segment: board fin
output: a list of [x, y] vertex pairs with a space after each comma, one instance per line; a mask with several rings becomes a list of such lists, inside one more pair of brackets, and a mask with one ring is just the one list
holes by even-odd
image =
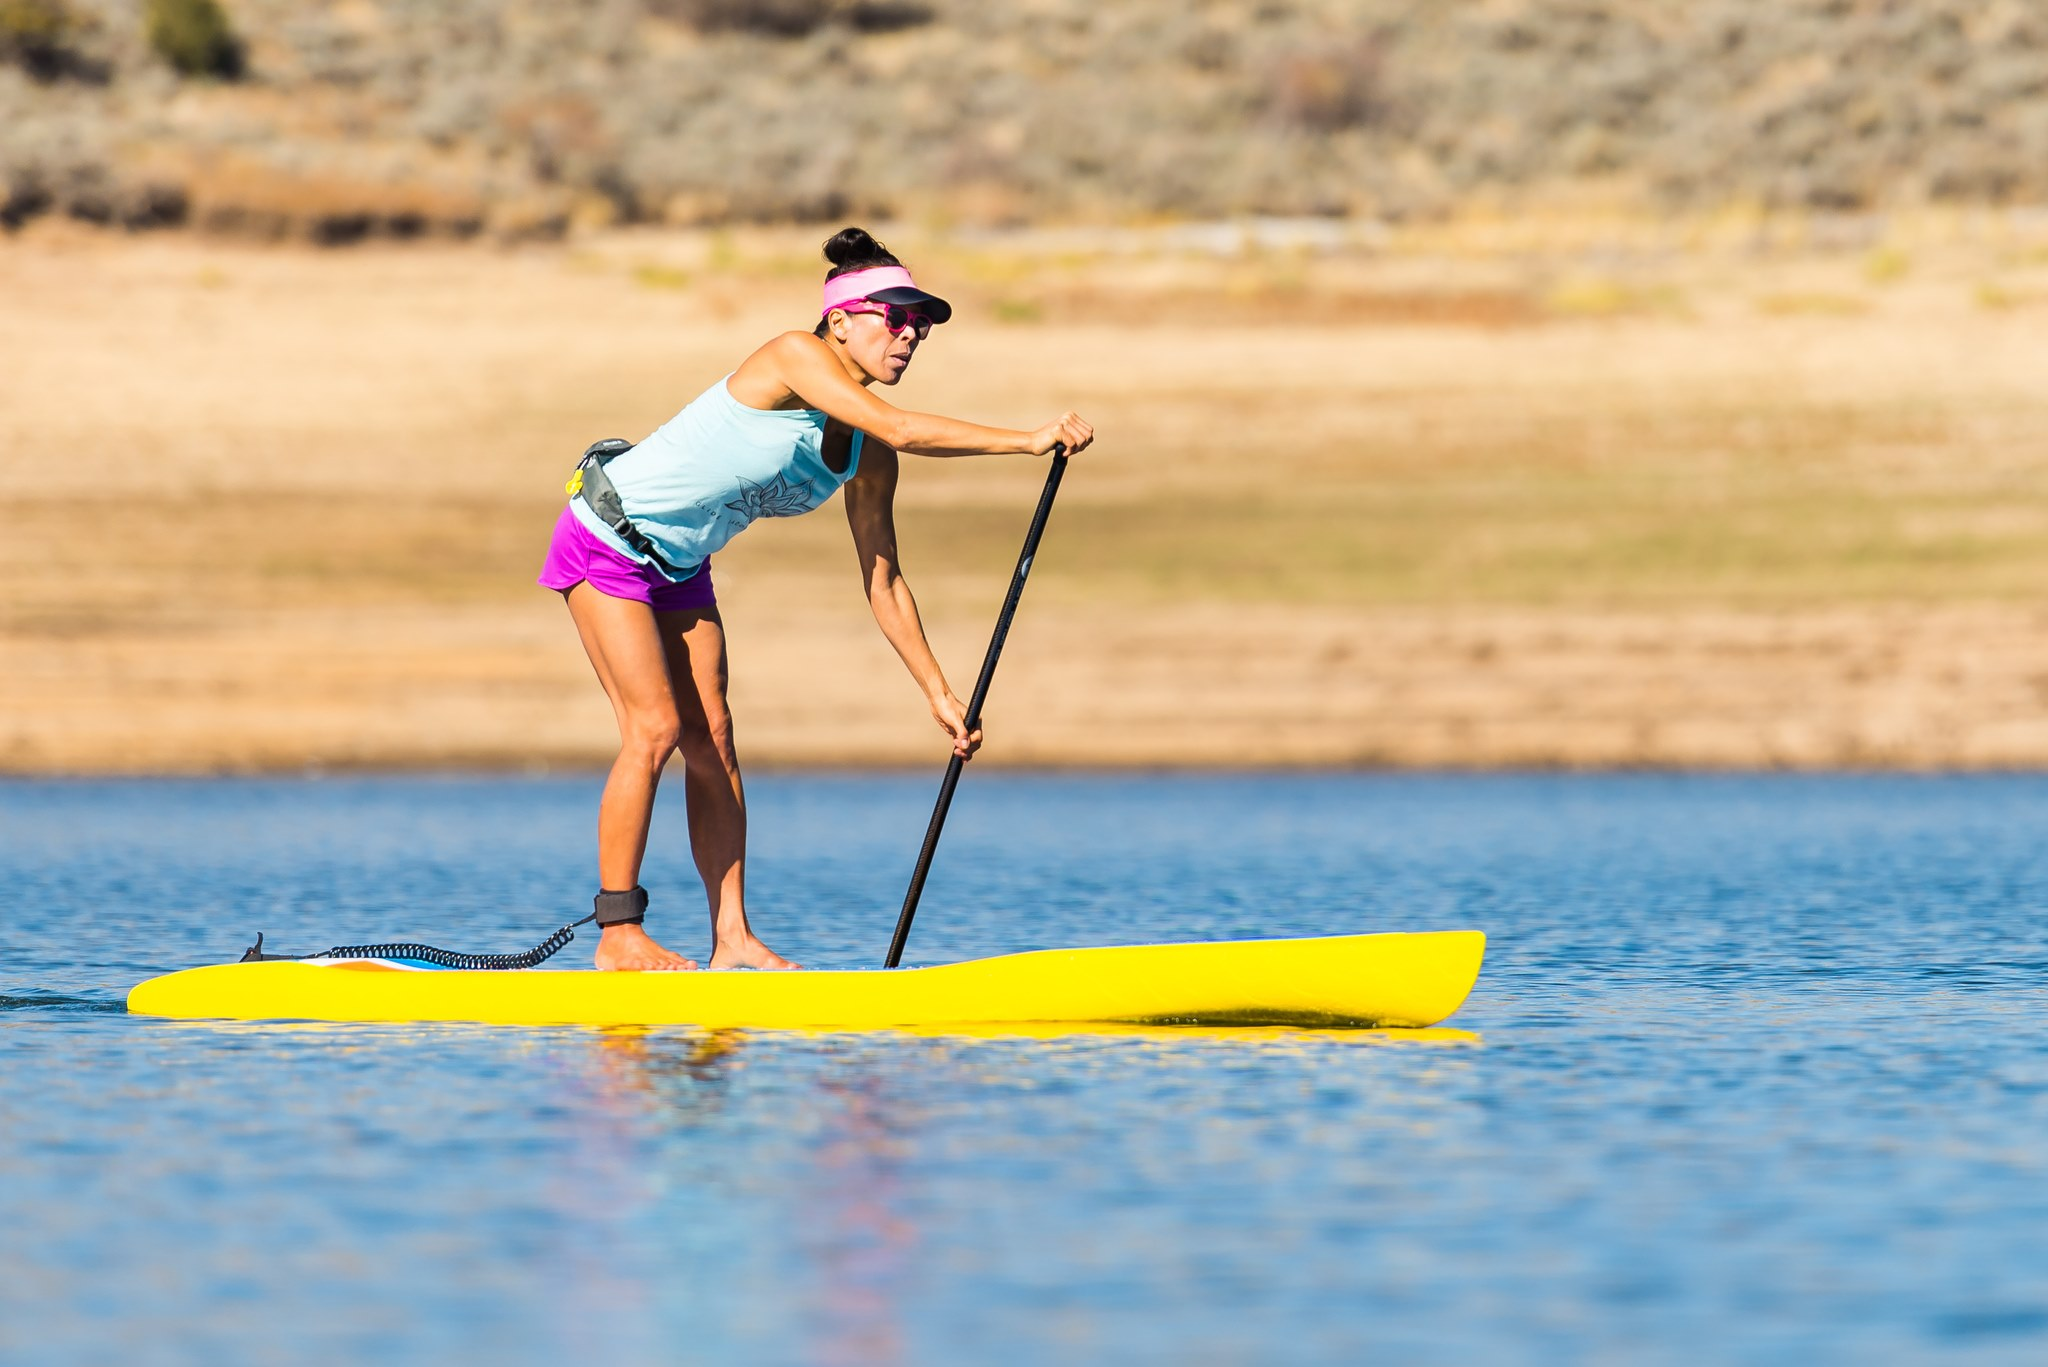
[[263, 953], [264, 933], [259, 931], [255, 943], [246, 951], [237, 962], [293, 961], [307, 956], [298, 956], [267, 954]]

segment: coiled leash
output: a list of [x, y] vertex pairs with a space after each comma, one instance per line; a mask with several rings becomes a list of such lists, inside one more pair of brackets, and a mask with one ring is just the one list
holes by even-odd
[[575, 929], [595, 921], [600, 926], [643, 923], [648, 898], [644, 888], [636, 887], [626, 892], [600, 891], [593, 914], [559, 928], [532, 949], [517, 954], [477, 954], [458, 952], [418, 943], [398, 942], [334, 947], [311, 955], [280, 955], [263, 953], [264, 936], [262, 932], [238, 962], [384, 959], [412, 961], [449, 969], [480, 971], [528, 970], [546, 961], [575, 939]]
[[516, 954], [476, 954], [451, 951], [419, 943], [395, 942], [365, 945], [337, 946], [311, 955], [280, 955], [263, 953], [264, 934], [260, 932], [254, 945], [244, 953], [239, 962], [296, 961], [319, 959], [394, 959], [426, 963], [449, 969], [492, 971], [528, 969], [546, 961], [575, 938], [574, 929], [595, 918], [587, 917], [580, 921], [561, 927], [532, 949]]

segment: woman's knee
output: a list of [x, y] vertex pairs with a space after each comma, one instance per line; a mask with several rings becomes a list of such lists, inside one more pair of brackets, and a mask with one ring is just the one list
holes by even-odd
[[720, 708], [684, 728], [678, 745], [687, 766], [703, 772], [728, 772], [737, 769], [737, 759], [730, 713]]
[[678, 749], [682, 738], [682, 727], [677, 712], [671, 708], [664, 710], [644, 710], [627, 715], [622, 728], [622, 750], [639, 757], [651, 767], [658, 768]]

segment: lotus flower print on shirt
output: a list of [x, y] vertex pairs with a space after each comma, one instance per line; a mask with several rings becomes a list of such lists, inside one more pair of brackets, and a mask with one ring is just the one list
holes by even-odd
[[816, 504], [814, 487], [809, 480], [792, 482], [786, 474], [778, 473], [773, 480], [763, 484], [741, 478], [738, 482], [741, 490], [739, 497], [722, 505], [751, 521], [758, 518], [795, 516], [810, 511]]

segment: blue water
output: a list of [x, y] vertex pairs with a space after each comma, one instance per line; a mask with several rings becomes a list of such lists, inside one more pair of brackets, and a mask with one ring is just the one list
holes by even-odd
[[[122, 1015], [124, 990], [160, 970], [235, 957], [259, 929], [284, 951], [400, 936], [482, 951], [524, 947], [587, 905], [594, 780], [365, 780], [0, 784], [0, 1361], [535, 1363], [1806, 1363], [2048, 1362], [2048, 782], [2038, 778], [1030, 777], [969, 774], [910, 948], [916, 962], [1065, 944], [1479, 926], [1492, 943], [1458, 1043], [1283, 1030], [982, 1038], [860, 1034], [167, 1023]], [[754, 915], [771, 944], [819, 967], [876, 962], [932, 796], [928, 778], [765, 776], [754, 779]], [[706, 950], [678, 805], [661, 813], [646, 881], [679, 948]]]

